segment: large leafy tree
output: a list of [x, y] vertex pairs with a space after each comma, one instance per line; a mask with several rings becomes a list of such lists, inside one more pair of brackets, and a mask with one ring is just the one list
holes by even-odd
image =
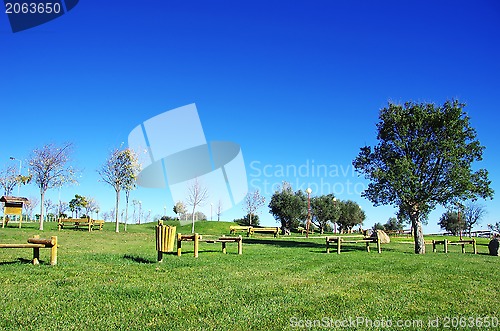
[[339, 224], [341, 231], [348, 232], [355, 226], [362, 224], [366, 217], [365, 213], [357, 203], [351, 200], [345, 201], [340, 201], [340, 213], [339, 218], [337, 222]]
[[472, 163], [481, 160], [484, 148], [476, 138], [476, 131], [471, 127], [469, 118], [463, 111], [464, 104], [454, 101], [447, 101], [442, 106], [426, 103], [417, 103], [409, 102], [402, 105], [391, 103], [380, 111], [378, 127], [378, 145], [372, 148], [368, 146], [363, 147], [353, 163], [357, 171], [364, 174], [370, 181], [367, 189], [362, 194], [376, 206], [390, 204], [398, 208], [400, 218], [410, 220], [414, 231], [415, 253], [425, 254], [422, 224], [437, 205], [449, 205], [458, 201], [480, 197], [485, 198], [492, 197], [493, 193], [488, 178], [488, 173], [485, 169], [473, 170]]
[[312, 223], [317, 226], [320, 230], [321, 234], [323, 234], [329, 221], [333, 223], [337, 221], [340, 215], [340, 207], [338, 202], [333, 194], [328, 194], [311, 198], [311, 208], [313, 216], [312, 219]]
[[127, 148], [122, 150], [116, 149], [112, 152], [108, 158], [98, 171], [98, 172], [101, 177], [102, 181], [112, 186], [116, 193], [114, 219], [115, 217], [115, 232], [119, 233], [119, 208], [120, 194], [121, 190], [128, 190], [135, 185], [135, 183], [137, 176], [140, 171], [141, 167], [136, 154], [132, 149]]
[[34, 150], [29, 160], [29, 169], [34, 181], [40, 190], [40, 225], [39, 229], [43, 231], [44, 213], [44, 202], [45, 194], [48, 189], [60, 187], [67, 183], [75, 183], [76, 181], [75, 177], [76, 173], [74, 168], [69, 164], [72, 144], [68, 143], [61, 147], [50, 144], [46, 145], [39, 149]]
[[282, 186], [274, 193], [269, 204], [270, 212], [274, 217], [276, 221], [281, 223], [281, 229], [284, 234], [289, 233], [292, 228], [298, 227], [300, 220], [304, 219], [307, 213], [307, 198], [303, 192], [299, 191], [295, 193], [288, 182], [283, 182]]

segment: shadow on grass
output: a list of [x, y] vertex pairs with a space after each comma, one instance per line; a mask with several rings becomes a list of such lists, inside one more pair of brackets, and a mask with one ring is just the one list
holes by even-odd
[[137, 256], [130, 255], [126, 254], [125, 256], [124, 254], [124, 259], [130, 260], [137, 263], [142, 264], [153, 264], [158, 262], [156, 260], [152, 260]]
[[298, 248], [296, 247], [315, 248], [320, 248], [325, 249], [325, 242], [319, 243], [308, 241], [285, 240], [275, 239], [255, 239], [249, 238], [251, 239], [244, 239], [242, 244], [250, 244], [273, 245], [273, 246], [289, 248], [291, 247]]

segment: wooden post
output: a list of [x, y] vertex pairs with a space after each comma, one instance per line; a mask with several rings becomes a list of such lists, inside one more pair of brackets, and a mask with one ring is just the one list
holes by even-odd
[[5, 210], [4, 212], [2, 224], [2, 228], [6, 227], [5, 226], [5, 218], [6, 220]]
[[380, 238], [377, 237], [377, 245], [378, 253], [381, 254], [381, 242]]
[[446, 239], [444, 239], [444, 252], [447, 253], [448, 253], [448, 240]]
[[463, 243], [461, 244], [462, 248], [461, 246], [462, 250], [461, 248], [463, 254], [464, 252], [465, 254], [465, 243]]
[[367, 252], [370, 252], [369, 240], [368, 242], [367, 240], [366, 245]]
[[434, 254], [436, 251], [436, 241], [434, 240], [432, 240], [432, 245]]
[[240, 235], [237, 237], [239, 238], [238, 243], [238, 254], [241, 255], [242, 255], [242, 236]]
[[53, 243], [53, 246], [51, 247], [50, 260], [50, 264], [52, 265], [56, 265], [57, 263], [57, 249], [58, 245], [57, 236], [52, 236], [51, 239]]
[[327, 235], [326, 240], [326, 252], [327, 254], [330, 253], [329, 241], [329, 237]]
[[476, 239], [473, 239], [473, 248], [474, 254], [477, 254], [477, 252]]
[[199, 241], [199, 237], [198, 233], [195, 233], [194, 236], [194, 257], [197, 258], [198, 256]]
[[221, 242], [222, 246], [222, 253], [225, 254], [227, 253], [226, 248], [226, 242]]
[[[33, 248], [33, 257], [32, 264], [35, 265], [39, 265], [39, 248], [37, 247], [35, 248]], [[41, 237], [38, 235], [34, 235], [33, 237], [34, 239], [38, 239]]]
[[337, 237], [337, 254], [340, 254], [341, 250], [341, 243], [342, 239], [339, 237]]
[[181, 237], [181, 233], [178, 233], [177, 236], [177, 256], [181, 256], [181, 248], [182, 242]]

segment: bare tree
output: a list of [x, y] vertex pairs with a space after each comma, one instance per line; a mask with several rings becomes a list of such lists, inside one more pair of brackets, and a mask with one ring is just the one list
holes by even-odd
[[44, 201], [46, 190], [53, 188], [60, 187], [67, 183], [75, 183], [75, 169], [69, 165], [70, 158], [69, 157], [72, 145], [68, 143], [61, 147], [50, 144], [46, 145], [40, 149], [35, 149], [32, 154], [29, 160], [29, 169], [35, 182], [40, 190], [40, 230], [43, 230], [44, 212]]
[[86, 216], [89, 217], [90, 217], [91, 213], [99, 209], [99, 204], [94, 197], [85, 197], [86, 203], [84, 207]]
[[56, 205], [53, 203], [51, 199], [46, 199], [43, 204], [47, 215], [46, 214], [47, 221], [50, 221], [49, 216], [49, 215]]
[[192, 207], [192, 233], [194, 233], [195, 213], [197, 206], [201, 206], [205, 203], [208, 198], [208, 193], [207, 189], [203, 186], [197, 178], [190, 182], [188, 189], [187, 204]]
[[39, 199], [35, 196], [30, 196], [28, 200], [23, 205], [24, 210], [25, 208], [26, 217], [30, 219], [32, 219], [34, 209], [35, 209], [39, 202]]
[[248, 192], [244, 200], [244, 209], [249, 217], [249, 225], [252, 225], [252, 218], [259, 208], [261, 208], [265, 203], [265, 197], [261, 196], [259, 190], [257, 190], [253, 192]]
[[[112, 186], [116, 193], [115, 210], [119, 211], [120, 190], [130, 190], [133, 185], [135, 185], [135, 181], [137, 176], [140, 171], [140, 166], [137, 156], [133, 150], [126, 148], [128, 149], [121, 150], [117, 149], [112, 152], [106, 161], [98, 171], [99, 174], [103, 182], [107, 183]], [[115, 232], [119, 233], [119, 212], [115, 212]]]
[[486, 210], [484, 205], [474, 202], [470, 202], [466, 204], [463, 213], [464, 211], [465, 228], [468, 232], [470, 238], [471, 236], [471, 230], [474, 225], [478, 224], [482, 217], [486, 214]]
[[10, 196], [14, 187], [18, 184], [18, 175], [17, 171], [18, 171], [15, 166], [9, 166], [0, 171], [0, 184], [4, 190], [4, 195], [6, 196]]

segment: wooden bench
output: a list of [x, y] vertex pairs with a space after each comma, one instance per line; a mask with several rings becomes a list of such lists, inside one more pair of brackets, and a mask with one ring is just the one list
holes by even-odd
[[473, 247], [473, 254], [477, 254], [477, 249], [476, 240], [474, 239], [468, 240], [450, 241], [446, 239], [442, 240], [432, 240], [433, 252], [437, 252], [436, 245], [444, 245], [444, 252], [448, 254], [448, 245], [461, 245], [461, 249], [462, 253], [465, 253], [465, 245], [471, 244]]
[[271, 233], [275, 236], [273, 237], [277, 237], [279, 233], [279, 227], [269, 227], [253, 228], [253, 227], [248, 230], [247, 235], [248, 236], [252, 235], [256, 233]]
[[37, 265], [39, 264], [39, 248], [51, 248], [50, 257], [50, 265], [57, 265], [57, 249], [58, 245], [57, 240], [57, 236], [52, 236], [51, 239], [41, 239], [37, 234], [31, 238], [28, 239], [28, 244], [0, 244], [0, 248], [33, 248], [33, 257], [32, 264]]
[[242, 253], [242, 239], [241, 235], [237, 237], [227, 237], [223, 236], [217, 239], [213, 239], [203, 240], [202, 236], [196, 233], [189, 235], [183, 235], [179, 233], [177, 236], [177, 256], [181, 256], [182, 250], [182, 241], [194, 241], [194, 257], [197, 258], [199, 250], [199, 243], [200, 241], [208, 243], [215, 243], [220, 242], [222, 245], [222, 252], [226, 255], [226, 243], [230, 242], [234, 242], [238, 244], [238, 254], [241, 255]]
[[241, 232], [248, 233], [248, 231], [252, 228], [254, 227], [250, 226], [230, 226], [230, 234], [234, 234], [238, 232]]
[[92, 231], [94, 227], [98, 227], [99, 230], [102, 230], [104, 224], [104, 220], [94, 220], [90, 218], [60, 218], [58, 221], [58, 229], [59, 231], [64, 228], [65, 224], [72, 224], [73, 229], [86, 228], [90, 232]]
[[380, 239], [372, 237], [361, 237], [357, 236], [341, 237], [336, 236], [334, 237], [330, 237], [326, 236], [326, 253], [330, 253], [330, 248], [331, 244], [336, 244], [337, 250], [337, 254], [340, 254], [341, 248], [342, 243], [365, 243], [366, 245], [367, 252], [370, 252], [370, 243], [377, 243], [377, 248], [379, 255], [381, 252], [381, 248]]

